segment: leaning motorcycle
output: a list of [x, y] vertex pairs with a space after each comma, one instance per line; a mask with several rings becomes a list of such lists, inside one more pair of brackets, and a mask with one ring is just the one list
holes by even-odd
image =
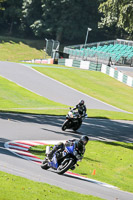
[[81, 155], [78, 154], [77, 151], [74, 150], [74, 146], [69, 146], [65, 147], [65, 150], [63, 152], [59, 150], [56, 151], [53, 155], [52, 159], [50, 160], [49, 161], [48, 154], [50, 151], [52, 147], [48, 146], [46, 148], [46, 157], [42, 163], [41, 168], [46, 170], [50, 168], [51, 168], [57, 171], [58, 174], [62, 174], [69, 170], [70, 168], [71, 170], [75, 169], [75, 165], [77, 165], [78, 167], [77, 161], [82, 160]]
[[87, 118], [87, 113], [85, 116], [81, 116], [78, 112], [76, 112], [72, 109], [70, 107], [70, 110], [66, 116], [66, 119], [62, 126], [62, 130], [65, 131], [67, 129], [73, 129], [75, 131], [79, 129], [82, 124], [83, 118]]

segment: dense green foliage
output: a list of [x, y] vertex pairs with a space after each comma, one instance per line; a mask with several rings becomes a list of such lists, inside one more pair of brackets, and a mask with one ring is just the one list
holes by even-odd
[[[53, 0], [52, 2], [49, 0], [42, 0], [43, 4], [42, 5], [42, 11], [43, 15], [42, 16], [42, 20], [36, 21], [31, 26], [31, 27], [36, 34], [40, 34], [41, 35], [46, 33], [50, 33], [55, 36], [57, 40], [59, 40], [63, 39], [71, 41], [76, 40], [80, 40], [85, 37], [86, 31], [89, 25], [92, 29], [96, 30], [98, 21], [98, 16], [94, 14], [97, 13], [98, 7], [97, 0], [93, 2], [91, 0], [85, 1], [87, 0], [82, 0], [82, 4], [80, 0], [74, 1], [76, 0], [71, 0], [59, 1]], [[37, 28], [39, 27], [40, 29]]]
[[87, 0], [51, 0], [16, 0], [0, 0], [0, 34], [4, 34], [13, 35], [17, 36], [21, 34], [22, 37], [32, 37], [56, 39], [60, 41], [72, 43], [83, 43], [85, 38], [87, 29], [88, 27], [92, 28], [92, 32], [89, 35], [89, 41], [96, 41], [100, 40], [120, 38], [127, 39], [132, 39], [133, 35], [133, 0], [94, 0], [95, 1]]
[[108, 0], [100, 4], [99, 10], [102, 14], [103, 12], [103, 17], [101, 19], [101, 23], [99, 23], [99, 26], [102, 27], [108, 27], [110, 32], [110, 34], [114, 34], [116, 37], [118, 33], [121, 37], [124, 37], [126, 34], [126, 38], [133, 39], [133, 0]]

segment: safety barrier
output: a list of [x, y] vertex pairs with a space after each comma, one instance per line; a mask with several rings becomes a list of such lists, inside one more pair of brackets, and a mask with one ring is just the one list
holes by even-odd
[[108, 75], [125, 84], [131, 87], [133, 87], [133, 77], [131, 77], [125, 74], [120, 71], [117, 70], [117, 68], [110, 67], [104, 64], [101, 64], [88, 61], [82, 61], [70, 59], [59, 59], [58, 62], [59, 65], [64, 65], [70, 67], [77, 67], [83, 69], [97, 71], [101, 71], [103, 73]]
[[84, 61], [80, 60], [82, 61], [70, 59], [59, 59], [58, 62], [59, 65], [64, 65], [70, 67], [79, 67], [79, 68], [88, 70], [101, 71], [101, 68], [102, 64], [95, 63], [95, 62], [88, 61]]
[[117, 68], [110, 67], [106, 65], [102, 64], [101, 71], [101, 72], [110, 76], [127, 85], [131, 87], [133, 87], [133, 77], [129, 76], [125, 74], [120, 71], [117, 70]]
[[45, 64], [53, 64], [53, 61], [55, 60], [51, 59], [34, 59], [30, 60], [24, 60], [20, 62], [32, 63]]

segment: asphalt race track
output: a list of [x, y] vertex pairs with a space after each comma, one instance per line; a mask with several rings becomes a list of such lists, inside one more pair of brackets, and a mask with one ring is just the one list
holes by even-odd
[[[65, 117], [55, 116], [42, 115], [22, 114], [4, 113], [0, 113], [0, 170], [10, 173], [28, 178], [32, 180], [44, 182], [61, 187], [61, 188], [78, 192], [85, 194], [88, 194], [100, 197], [104, 199], [113, 200], [117, 198], [120, 200], [133, 200], [133, 194], [132, 194], [115, 189], [102, 186], [98, 184], [82, 180], [66, 175], [57, 175], [54, 171], [50, 170], [46, 171], [41, 169], [39, 165], [21, 158], [4, 148], [4, 143], [9, 141], [16, 140], [66, 140], [72, 138], [79, 138], [82, 134], [86, 134], [92, 139], [105, 140], [114, 140], [128, 142], [133, 142], [133, 136], [132, 132], [133, 128], [133, 121], [123, 121], [117, 120], [117, 121], [105, 119], [85, 119], [83, 125], [77, 133], [70, 131], [62, 132], [61, 127]], [[16, 64], [5, 62], [0, 62], [0, 74], [5, 77], [22, 85], [27, 88], [28, 88], [28, 80], [30, 85], [33, 87], [28, 89], [33, 91], [35, 86], [35, 93], [41, 93], [42, 89], [42, 96], [44, 87], [39, 86], [40, 92], [38, 89], [37, 84], [32, 85], [32, 80], [30, 83], [30, 76], [37, 74], [34, 78], [34, 83], [39, 82], [39, 77], [42, 82], [45, 77], [27, 67], [24, 66], [24, 72], [21, 68], [20, 75], [18, 70], [13, 71], [12, 66], [23, 68], [23, 65]], [[105, 105], [105, 109], [118, 109], [103, 103], [103, 109]], [[93, 105], [94, 108], [96, 103], [98, 108], [102, 102], [101, 102], [94, 100]], [[17, 81], [21, 76], [26, 80], [18, 83]], [[69, 90], [69, 88], [62, 85], [65, 91], [65, 89]], [[72, 103], [74, 104], [74, 92]], [[70, 89], [71, 93], [76, 91]], [[22, 84], [27, 82], [27, 86]], [[71, 106], [71, 101], [67, 103]], [[50, 94], [50, 89], [44, 91], [47, 92], [48, 90]], [[85, 96], [88, 98], [88, 102], [90, 102], [89, 97]], [[46, 82], [48, 81], [48, 78], [46, 77]], [[81, 98], [79, 92], [79, 99]], [[7, 66], [8, 70], [4, 67]], [[52, 83], [52, 79], [49, 79], [50, 80]], [[57, 88], [55, 86], [54, 90]], [[47, 83], [46, 86], [47, 89]]]
[[121, 112], [122, 110], [98, 100], [87, 95], [77, 91], [71, 88], [40, 73], [36, 71], [30, 67], [21, 64], [5, 62], [0, 61], [0, 75], [18, 84], [27, 89], [32, 91], [53, 101], [65, 104], [69, 106], [74, 106], [78, 103], [80, 99], [84, 99], [86, 104], [87, 108], [92, 109], [99, 109], [115, 111]]

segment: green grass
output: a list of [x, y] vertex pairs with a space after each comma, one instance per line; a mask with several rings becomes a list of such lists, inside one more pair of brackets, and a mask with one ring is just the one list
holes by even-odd
[[[45, 58], [45, 54], [43, 50], [38, 50], [34, 47], [34, 40], [33, 42], [25, 40], [21, 40], [21, 39], [16, 40], [13, 38], [6, 38], [0, 37], [0, 42], [1, 40], [0, 47], [0, 60], [3, 61], [19, 62], [23, 60], [30, 60], [39, 58], [41, 59]], [[37, 45], [37, 40], [36, 43]]]
[[0, 191], [0, 200], [45, 200], [53, 200], [53, 199], [57, 200], [61, 199], [68, 200], [74, 199], [81, 200], [81, 199], [88, 200], [100, 200], [100, 198], [91, 196], [89, 195], [84, 195], [74, 192], [68, 191], [61, 189], [58, 187], [52, 186], [45, 183], [36, 182], [29, 180], [28, 179], [12, 175], [0, 171], [0, 184], [1, 182]]
[[63, 105], [64, 104], [57, 103], [45, 98], [35, 94], [31, 92], [4, 78], [0, 76], [0, 110], [2, 111], [6, 111], [23, 112], [30, 113], [49, 114], [60, 114], [66, 111], [67, 106]]
[[[117, 107], [128, 111], [133, 113], [133, 89], [121, 83], [110, 77], [99, 72], [94, 72], [85, 70], [81, 70], [76, 68], [68, 68], [63, 66], [56, 66], [58, 67], [63, 67], [58, 69], [54, 68], [47, 68], [39, 67], [41, 68], [36, 67], [37, 70], [74, 88], [94, 97]], [[34, 99], [27, 96], [27, 91], [21, 92], [21, 87], [20, 89], [18, 85], [19, 95], [16, 95], [13, 91], [16, 86], [8, 87], [8, 83], [5, 91], [4, 92], [4, 84], [2, 84], [2, 80], [0, 78], [0, 83], [3, 88], [0, 88], [1, 93], [0, 98], [1, 105], [0, 106], [0, 110], [4, 111], [21, 112], [28, 113], [45, 114], [62, 115], [66, 115], [68, 110], [64, 109], [60, 109], [60, 105], [59, 104], [55, 106], [55, 103], [51, 101], [44, 102], [45, 98], [41, 98], [41, 102], [37, 100], [39, 97], [34, 94]], [[21, 60], [24, 60], [36, 58], [44, 58], [44, 52], [40, 50], [37, 50], [37, 48], [43, 48], [42, 41], [28, 40], [21, 39], [17, 38], [12, 38], [0, 36], [0, 60], [5, 60], [17, 62]], [[133, 120], [133, 115], [119, 112], [114, 112], [101, 110], [91, 109], [87, 111], [89, 117], [96, 117], [114, 119], [118, 119]], [[54, 65], [48, 65], [52, 67], [57, 67]], [[8, 97], [5, 98], [5, 92]], [[49, 104], [49, 106], [46, 105]]]
[[[35, 94], [4, 78], [0, 76], [0, 111], [11, 112], [30, 113], [37, 114], [41, 114], [60, 115], [66, 115], [68, 111], [68, 106], [57, 103], [45, 98]], [[114, 119], [133, 120], [133, 114], [130, 114], [119, 112], [108, 111], [102, 110], [88, 109], [87, 113], [89, 118], [90, 117]]]
[[43, 39], [44, 40], [29, 39], [20, 38], [9, 36], [4, 36], [0, 35], [0, 43], [4, 44], [4, 43], [8, 42], [12, 42], [17, 44], [21, 42], [25, 44], [30, 47], [36, 48], [37, 49], [41, 49], [39, 50], [44, 49], [45, 44], [45, 40]]
[[[83, 159], [82, 162], [79, 162], [79, 167], [76, 167], [76, 168], [73, 172], [83, 175], [89, 178], [95, 179], [115, 186], [121, 189], [129, 192], [133, 192], [133, 164], [132, 160], [133, 156], [133, 143], [113, 142], [91, 141], [90, 140], [86, 147], [86, 151]], [[42, 159], [44, 159], [45, 151], [45, 146], [37, 146], [30, 150], [32, 153], [36, 155]], [[96, 174], [92, 175], [94, 169], [96, 170]]]
[[53, 78], [71, 87], [91, 96], [103, 101], [107, 103], [127, 111], [132, 112], [133, 112], [133, 88], [129, 87], [122, 83], [112, 78], [107, 75], [103, 74], [100, 72], [83, 70], [79, 69], [75, 70], [71, 70], [74, 68], [62, 69], [49, 68], [43, 67], [45, 68], [39, 67], [33, 67], [40, 72]]
[[130, 114], [122, 112], [108, 111], [104, 110], [92, 109], [88, 109], [87, 111], [88, 117], [93, 118], [105, 118], [113, 120], [133, 120], [133, 114]]
[[[39, 158], [43, 160], [45, 157], [46, 145], [36, 145], [38, 146], [30, 147], [29, 152], [30, 152], [35, 155], [39, 157]], [[55, 145], [49, 145], [53, 147]]]
[[[133, 167], [132, 162], [133, 152], [133, 145], [119, 142], [111, 143], [98, 142], [90, 141], [89, 143], [83, 160], [74, 172], [114, 185], [126, 191], [133, 192]], [[65, 69], [46, 68], [38, 67], [36, 69], [43, 73], [68, 85], [78, 90], [94, 97], [115, 106], [133, 113], [133, 89], [125, 85], [110, 77], [99, 72], [95, 72], [71, 68]], [[43, 114], [62, 115], [66, 115], [68, 106], [57, 103], [35, 94], [23, 88], [12, 82], [0, 77], [0, 111]], [[56, 199], [90, 199], [88, 200], [99, 199], [93, 197], [80, 195], [75, 193], [69, 193], [56, 187], [41, 183], [37, 183], [29, 180], [0, 172], [0, 180], [1, 184], [0, 191], [0, 200], [37, 199], [45, 199], [47, 195], [49, 199], [53, 199], [53, 194]], [[3, 37], [0, 37], [0, 60], [5, 61], [18, 62], [21, 60], [27, 60], [35, 58], [44, 58], [45, 56], [43, 50], [38, 50], [42, 44], [42, 42], [37, 45], [36, 41], [31, 41], [19, 39]], [[133, 115], [124, 113], [90, 109], [88, 112], [88, 117], [96, 117], [114, 119], [124, 119], [133, 120]], [[93, 169], [96, 169], [96, 175], [92, 175]], [[41, 158], [44, 158], [44, 150], [41, 155]], [[38, 156], [38, 151], [34, 151]]]

